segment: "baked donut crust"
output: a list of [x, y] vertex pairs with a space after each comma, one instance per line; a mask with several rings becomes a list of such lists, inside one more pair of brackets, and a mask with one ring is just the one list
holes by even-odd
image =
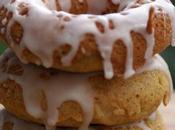
[[[32, 63], [46, 66], [44, 67], [54, 68], [66, 71], [75, 72], [91, 72], [105, 70], [105, 72], [111, 74], [106, 74], [106, 78], [112, 78], [113, 75], [124, 75], [128, 77], [134, 73], [134, 71], [143, 66], [147, 59], [153, 56], [154, 54], [162, 52], [172, 41], [172, 17], [170, 11], [168, 13], [168, 7], [171, 11], [172, 4], [162, 0], [152, 1], [151, 3], [147, 2], [136, 1], [136, 3], [130, 4], [134, 1], [129, 2], [126, 6], [128, 11], [118, 12], [123, 17], [129, 17], [130, 11], [137, 12], [144, 10], [147, 20], [142, 23], [134, 23], [133, 27], [127, 32], [123, 32], [124, 36], [120, 38], [117, 34], [110, 38], [106, 31], [107, 25], [112, 30], [116, 30], [119, 20], [115, 21], [109, 19], [107, 14], [101, 16], [108, 19], [108, 25], [102, 23], [99, 16], [82, 14], [88, 11], [84, 8], [87, 6], [87, 1], [83, 1], [81, 4], [86, 11], [79, 9], [76, 10], [76, 7], [81, 7], [77, 1], [71, 1], [72, 7], [68, 12], [80, 14], [80, 15], [71, 15], [64, 13], [57, 12], [59, 20], [63, 20], [63, 24], [67, 22], [69, 23], [63, 27], [61, 22], [57, 24], [59, 25], [51, 24], [56, 26], [51, 28], [59, 28], [56, 32], [58, 32], [58, 37], [54, 37], [54, 29], [50, 32], [46, 27], [47, 32], [44, 30], [40, 31], [39, 36], [36, 32], [40, 29], [31, 22], [29, 24], [34, 29], [29, 31], [36, 33], [38, 39], [35, 41], [36, 48], [31, 49], [32, 42], [23, 40], [27, 33], [24, 24], [14, 18], [14, 13], [10, 11], [10, 7], [14, 7], [19, 13], [24, 19], [23, 23], [27, 23], [28, 16], [32, 7], [35, 9], [35, 5], [29, 2], [25, 3], [20, 2], [20, 0], [16, 0], [10, 4], [7, 8], [3, 1], [0, 9], [2, 13], [0, 17], [1, 21], [5, 18], [7, 18], [6, 25], [2, 27], [6, 30], [1, 34], [6, 42], [14, 51], [21, 60], [25, 63]], [[86, 16], [92, 21], [98, 31], [105, 35], [101, 39], [95, 34], [91, 30], [78, 33], [78, 30], [73, 32], [76, 28], [88, 30], [88, 25], [85, 17], [79, 25], [75, 25], [73, 30], [68, 27], [68, 30], [72, 33], [62, 32], [59, 38], [59, 29], [63, 29], [70, 25], [72, 28], [71, 21], [78, 19], [81, 15]], [[78, 41], [78, 45], [75, 45], [73, 38], [77, 38], [77, 35], [81, 35], [81, 40]], [[118, 37], [112, 43], [108, 43], [108, 39], [113, 39], [113, 37]], [[114, 9], [118, 10], [120, 3], [116, 4], [112, 3], [116, 6]], [[42, 20], [38, 19], [42, 25], [45, 19]], [[127, 35], [131, 38], [127, 44], [126, 41], [128, 40]], [[57, 3], [57, 11], [61, 10]], [[131, 20], [126, 25], [133, 24]], [[43, 11], [39, 9], [37, 13], [41, 13]], [[31, 40], [36, 38], [32, 35]], [[50, 50], [49, 55], [46, 50]], [[85, 26], [80, 26], [81, 24], [85, 24]], [[48, 38], [43, 41], [40, 40], [46, 38]], [[98, 37], [101, 40], [98, 43]], [[138, 8], [140, 8], [139, 10], [133, 11]], [[106, 40], [106, 44], [102, 43]], [[49, 48], [53, 45], [53, 49]], [[59, 39], [57, 42], [55, 38]], [[67, 41], [64, 39], [71, 39]], [[138, 14], [138, 16], [144, 14]], [[145, 24], [145, 27], [141, 26]], [[63, 38], [63, 41], [59, 40]], [[104, 48], [103, 46], [108, 46]], [[106, 48], [110, 50], [105, 50]], [[45, 1], [46, 5], [47, 1]]]
[[[156, 71], [148, 72], [134, 77], [128, 81], [124, 81], [120, 79], [116, 79], [110, 82], [106, 81], [103, 82], [104, 78], [100, 77], [92, 78], [93, 89], [95, 94], [94, 113], [92, 124], [99, 124], [111, 126], [112, 125], [118, 125], [125, 124], [140, 120], [146, 117], [156, 110], [162, 101], [167, 97], [168, 85], [167, 80], [163, 73]], [[15, 115], [21, 119], [25, 120], [39, 123], [43, 124], [42, 120], [37, 119], [33, 117], [26, 111], [23, 99], [22, 90], [20, 86], [13, 81], [8, 80], [0, 83], [0, 102], [5, 106], [7, 110]], [[61, 108], [59, 110], [60, 113], [58, 126], [73, 127], [80, 126], [83, 120], [83, 113], [81, 109], [80, 105], [74, 102], [69, 101], [62, 104]], [[150, 79], [146, 82], [145, 79]], [[100, 78], [102, 80], [96, 80]], [[101, 83], [105, 83], [105, 87], [103, 84]], [[135, 85], [139, 85], [136, 88]], [[132, 89], [126, 89], [130, 87]], [[110, 96], [113, 95], [113, 98]]]
[[[90, 98], [93, 97], [92, 108], [93, 113], [92, 118], [91, 124], [97, 124], [108, 125], [108, 126], [125, 124], [137, 121], [143, 119], [148, 116], [157, 109], [162, 101], [165, 105], [168, 103], [170, 91], [170, 80], [167, 76], [166, 72], [162, 70], [152, 70], [135, 75], [128, 79], [116, 77], [110, 80], [104, 78], [103, 74], [99, 73], [94, 74], [86, 76], [86, 80], [90, 86], [90, 90], [84, 91], [80, 91], [80, 88], [84, 88], [88, 87], [80, 83], [81, 87], [77, 89], [76, 82], [70, 83], [73, 89], [72, 91], [69, 87], [69, 91], [62, 91], [62, 87], [60, 83], [63, 80], [65, 80], [63, 88], [67, 86], [67, 82], [71, 82], [70, 78], [71, 73], [65, 75], [64, 73], [54, 70], [49, 70], [44, 68], [38, 67], [31, 65], [25, 65], [19, 62], [17, 58], [16, 59], [13, 53], [7, 56], [1, 57], [1, 62], [0, 75], [2, 76], [0, 79], [0, 102], [4, 105], [7, 110], [15, 115], [20, 118], [25, 120], [39, 123], [43, 124], [43, 120], [31, 115], [27, 110], [26, 105], [26, 101], [31, 101], [40, 99], [39, 101], [39, 105], [45, 113], [50, 106], [46, 105], [55, 99], [60, 99], [59, 94], [73, 93], [82, 95], [78, 99], [85, 98], [82, 96], [88, 94]], [[59, 115], [57, 124], [58, 126], [73, 127], [79, 126], [82, 122], [85, 117], [83, 113], [82, 105], [79, 104], [79, 100], [74, 100], [74, 96], [68, 100], [64, 100], [61, 105], [57, 107], [59, 110]], [[39, 98], [28, 98], [25, 101], [26, 93], [28, 93], [34, 97], [35, 94]], [[56, 88], [52, 88], [53, 84], [52, 79], [57, 79], [56, 84], [59, 84]], [[53, 100], [45, 100], [50, 99], [47, 93], [49, 91], [53, 96], [56, 91], [56, 95], [51, 98]], [[83, 103], [88, 102], [89, 105], [92, 101], [83, 99]], [[55, 77], [56, 75], [60, 75], [65, 78]], [[48, 85], [47, 89], [43, 88], [43, 85]], [[38, 90], [34, 88], [42, 88], [41, 91], [36, 91]], [[78, 80], [75, 78], [78, 82], [82, 82], [83, 79]], [[77, 74], [73, 74], [73, 77], [77, 77]], [[37, 80], [29, 80], [32, 77]], [[83, 73], [80, 77], [84, 77]], [[48, 84], [51, 80], [51, 84]], [[88, 96], [84, 97], [88, 99]], [[26, 89], [28, 87], [31, 89]], [[29, 107], [32, 105], [30, 103]], [[40, 84], [41, 81], [43, 84]], [[59, 93], [60, 90], [62, 93]], [[54, 110], [53, 108], [52, 114]], [[158, 67], [155, 68], [159, 69]]]
[[[92, 130], [147, 130], [145, 129], [154, 130], [165, 130], [165, 128], [162, 119], [161, 114], [160, 116], [159, 112], [155, 112], [156, 116], [154, 119], [150, 117], [140, 122], [131, 124], [130, 125], [118, 126], [108, 127], [110, 126], [99, 126], [101, 125], [94, 126], [90, 126], [89, 129]], [[28, 128], [28, 130], [34, 130], [32, 129], [37, 128], [37, 130], [43, 129], [43, 127], [38, 125], [39, 124], [33, 124], [29, 122], [26, 122], [16, 118], [11, 115], [10, 114], [6, 112], [6, 117], [7, 115], [8, 114], [8, 119], [6, 119], [2, 124], [3, 130], [17, 130], [12, 128], [14, 128], [15, 125], [16, 127], [17, 128]], [[57, 128], [60, 130], [64, 130], [65, 128]], [[70, 128], [68, 128], [65, 129], [69, 129]], [[20, 127], [19, 126], [20, 124]]]

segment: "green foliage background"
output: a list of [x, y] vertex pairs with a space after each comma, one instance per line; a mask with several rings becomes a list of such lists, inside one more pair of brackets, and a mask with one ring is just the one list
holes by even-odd
[[4, 52], [3, 51], [7, 48], [6, 47], [4, 43], [0, 41], [0, 54]]

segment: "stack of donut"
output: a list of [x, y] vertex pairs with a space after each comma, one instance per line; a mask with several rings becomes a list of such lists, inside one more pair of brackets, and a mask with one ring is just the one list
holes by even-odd
[[0, 130], [46, 130], [69, 129], [76, 128], [80, 130], [85, 130], [89, 129], [98, 130], [164, 130], [161, 118], [157, 109], [162, 102], [166, 106], [170, 99], [172, 88], [172, 81], [167, 64], [165, 62], [158, 53], [160, 53], [172, 43], [175, 36], [175, 8], [169, 0], [0, 0], [0, 40], [3, 40], [9, 47], [0, 58], [0, 102], [5, 108], [1, 107], [0, 118]]

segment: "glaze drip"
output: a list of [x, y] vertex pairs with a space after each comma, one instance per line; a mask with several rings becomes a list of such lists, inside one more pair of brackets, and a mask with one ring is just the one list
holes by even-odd
[[[1, 107], [0, 114], [0, 130], [3, 130], [3, 127], [4, 123], [8, 122], [13, 123], [13, 130], [46, 130], [45, 128], [39, 125], [35, 124], [20, 120], [13, 116]], [[142, 122], [135, 123], [128, 125], [128, 126], [133, 127], [131, 126], [136, 126], [142, 129], [143, 130], [151, 130], [145, 122], [146, 121], [140, 121]], [[54, 130], [69, 130], [67, 129], [73, 130], [77, 130], [74, 128], [57, 128]], [[89, 130], [93, 130], [96, 128], [92, 126], [92, 127], [89, 128]], [[120, 128], [126, 128], [127, 126], [120, 126]], [[157, 117], [157, 113], [155, 113], [156, 119]], [[98, 127], [97, 125], [96, 127]], [[49, 130], [51, 130], [50, 128]]]
[[[13, 53], [8, 50], [7, 51], [4, 58], [1, 58], [1, 62], [5, 61], [3, 60], [8, 60], [7, 63], [7, 67], [6, 71], [8, 72], [8, 69], [10, 65], [16, 64], [20, 65], [24, 70], [23, 74], [20, 76], [18, 76], [10, 74], [6, 74], [4, 73], [0, 78], [3, 79], [7, 78], [8, 79], [14, 80], [19, 84], [20, 84], [23, 90], [23, 96], [26, 109], [29, 114], [34, 117], [37, 118], [43, 119], [43, 124], [45, 121], [47, 128], [46, 126], [47, 130], [52, 130], [56, 124], [59, 120], [58, 118], [59, 116], [59, 110], [58, 110], [64, 102], [69, 101], [74, 101], [78, 103], [81, 107], [83, 111], [83, 121], [80, 130], [84, 129], [82, 130], [88, 129], [88, 127], [92, 119], [93, 115], [93, 93], [87, 79], [89, 75], [69, 74], [71, 73], [58, 72], [53, 74], [53, 72], [49, 70], [46, 71], [44, 68], [40, 68], [21, 64], [17, 58], [13, 55], [14, 56], [10, 55]], [[47, 105], [47, 109], [46, 110], [41, 106], [42, 98], [42, 94], [44, 94], [46, 98]]]
[[[117, 0], [111, 0], [112, 4], [119, 5], [119, 12], [103, 15], [82, 14], [78, 15], [67, 13], [70, 9], [72, 3], [68, 0], [63, 1], [63, 0], [58, 1], [62, 7], [64, 11], [56, 11], [54, 5], [55, 0], [49, 0], [48, 3], [50, 5], [37, 4], [41, 2], [32, 2], [29, 0], [16, 0], [12, 3], [11, 0], [0, 0], [0, 7], [5, 7], [9, 11], [13, 13], [13, 16], [9, 23], [7, 27], [7, 31], [5, 34], [9, 43], [10, 43], [18, 57], [25, 63], [28, 62], [22, 58], [22, 51], [26, 48], [40, 59], [40, 61], [36, 61], [36, 64], [41, 64], [48, 68], [52, 67], [53, 63], [53, 53], [55, 49], [63, 45], [68, 44], [71, 48], [70, 52], [66, 55], [62, 57], [61, 61], [64, 66], [70, 66], [80, 46], [80, 42], [82, 41], [86, 34], [92, 34], [95, 38], [95, 40], [102, 58], [103, 58], [103, 63], [105, 75], [106, 79], [111, 79], [114, 75], [113, 65], [111, 60], [111, 56], [114, 44], [117, 40], [121, 39], [124, 43], [127, 49], [127, 56], [126, 60], [124, 77], [127, 78], [136, 73], [133, 67], [133, 45], [131, 35], [131, 31], [133, 31], [142, 34], [147, 42], [147, 48], [145, 56], [147, 60], [151, 57], [153, 53], [153, 49], [155, 45], [154, 31], [150, 33], [146, 30], [148, 23], [151, 8], [154, 8], [156, 14], [160, 9], [162, 10], [171, 17], [172, 23], [172, 27], [174, 28], [175, 21], [174, 18], [175, 9], [171, 2], [164, 0], [154, 0], [156, 1], [146, 0], [142, 1], [142, 4], [136, 2], [132, 0], [125, 0], [121, 1]], [[22, 26], [24, 31], [20, 42], [18, 45], [14, 42], [10, 34], [10, 27], [15, 23], [13, 22], [18, 22]], [[87, 0], [89, 9], [97, 8], [99, 13], [104, 9], [106, 4], [106, 0], [103, 0], [101, 5], [95, 4], [97, 1]], [[27, 15], [20, 15], [18, 10], [20, 3], [25, 3], [28, 10]], [[96, 22], [100, 23], [104, 29], [104, 32], [99, 31], [98, 27], [96, 26]], [[109, 21], [112, 21], [114, 28], [109, 28]], [[99, 5], [99, 7], [90, 7], [93, 5]], [[38, 33], [37, 34], [38, 30], [43, 30]], [[132, 8], [136, 6], [138, 8]], [[84, 2], [83, 0], [79, 2]], [[62, 26], [64, 28], [62, 31]], [[49, 8], [54, 10], [47, 9]]]
[[[51, 130], [55, 128], [55, 124], [59, 121], [58, 116], [59, 118], [59, 113], [58, 108], [66, 101], [75, 101], [79, 103], [84, 113], [83, 117], [83, 121], [81, 126], [79, 129], [83, 130], [87, 129], [93, 117], [93, 110], [94, 95], [88, 80], [88, 79], [95, 74], [75, 74], [67, 73], [56, 71], [53, 72], [52, 70], [41, 68], [43, 67], [38, 67], [30, 65], [25, 65], [20, 62], [11, 50], [7, 50], [0, 58], [0, 67], [1, 65], [0, 71], [1, 73], [0, 78], [2, 82], [8, 79], [14, 80], [21, 86], [23, 90], [23, 94], [24, 102], [27, 112], [34, 117], [43, 119], [43, 122], [45, 122], [47, 130]], [[171, 76], [167, 65], [163, 59], [159, 55], [155, 55], [152, 59], [147, 62], [143, 68], [135, 72], [138, 74], [147, 71], [155, 70], [159, 70], [164, 72], [167, 76], [171, 89], [173, 89]], [[8, 73], [11, 65], [20, 65], [24, 71], [22, 75], [17, 75]], [[41, 98], [44, 92], [44, 96], [45, 94], [47, 105], [47, 109], [43, 109], [41, 106]], [[165, 102], [165, 106], [169, 100], [169, 95]], [[3, 65], [6, 65], [5, 70]], [[152, 119], [155, 116], [151, 116]]]

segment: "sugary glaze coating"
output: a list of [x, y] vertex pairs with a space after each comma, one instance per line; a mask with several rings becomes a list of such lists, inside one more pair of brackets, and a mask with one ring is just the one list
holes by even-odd
[[[110, 127], [106, 126], [99, 126], [101, 125], [93, 126], [89, 127], [89, 130], [165, 130], [164, 127], [163, 122], [162, 124], [162, 119], [159, 113], [157, 112], [142, 121], [127, 125], [121, 126]], [[4, 118], [0, 120], [0, 122], [2, 125], [1, 127], [0, 125], [0, 130], [45, 130], [45, 128], [37, 124], [35, 124], [18, 119], [10, 114], [6, 111], [1, 109], [0, 116]], [[58, 128], [55, 130], [78, 130], [75, 128]]]
[[7, 50], [0, 59], [0, 101], [6, 108], [9, 111], [18, 117], [27, 120], [51, 126], [57, 125], [70, 127], [73, 126], [80, 126], [81, 129], [87, 128], [89, 124], [96, 124], [109, 125], [107, 126], [125, 124], [137, 121], [143, 119], [155, 111], [162, 101], [163, 101], [165, 105], [168, 103], [170, 95], [170, 86], [172, 82], [167, 65], [159, 56], [156, 56], [151, 63], [144, 67], [144, 73], [141, 69], [138, 74], [126, 80], [122, 78], [115, 77], [110, 80], [105, 79], [102, 74], [76, 74], [60, 72], [55, 70], [51, 70], [31, 65], [24, 65], [18, 60], [10, 50]]
[[144, 65], [144, 63], [150, 59], [155, 53], [159, 53], [162, 51], [172, 42], [174, 30], [174, 11], [175, 13], [174, 7], [169, 0], [121, 0], [100, 0], [100, 5], [98, 0], [56, 0], [40, 0], [36, 1], [30, 0], [0, 0], [0, 29], [1, 36], [13, 50], [23, 63], [34, 63], [38, 65], [42, 65], [49, 68], [55, 68], [67, 71], [76, 72], [85, 72], [100, 71], [104, 69], [105, 77], [109, 79], [116, 75], [123, 75], [127, 77], [135, 74], [135, 70]]

